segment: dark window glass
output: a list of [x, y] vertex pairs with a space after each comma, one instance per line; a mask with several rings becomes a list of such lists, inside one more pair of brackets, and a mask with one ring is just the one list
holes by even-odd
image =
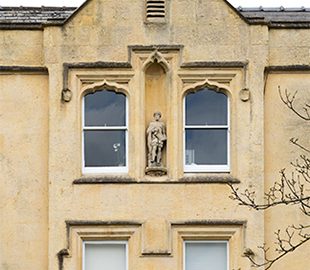
[[125, 132], [124, 130], [103, 130], [89, 131], [85, 130], [84, 133], [84, 144], [85, 162], [85, 166], [88, 167], [122, 166], [126, 166], [126, 158], [125, 151], [126, 147]]
[[186, 138], [186, 152], [186, 157], [185, 159], [186, 165], [196, 164], [197, 165], [227, 165], [227, 129], [187, 129], [185, 134]]
[[193, 93], [189, 93], [186, 97], [185, 104], [186, 116], [185, 121], [185, 125], [203, 125], [201, 126], [210, 125], [227, 125], [227, 105], [228, 99], [226, 95], [222, 93], [219, 93], [206, 89]]
[[113, 92], [115, 91], [102, 90], [104, 91], [99, 91], [85, 95], [84, 99], [85, 121], [85, 126], [126, 126], [126, 97], [124, 94]]

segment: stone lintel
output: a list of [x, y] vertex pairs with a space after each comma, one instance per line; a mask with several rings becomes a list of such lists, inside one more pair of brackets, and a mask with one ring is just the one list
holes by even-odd
[[310, 69], [310, 65], [283, 65], [281, 66], [272, 66], [266, 67], [266, 71], [268, 72], [279, 71], [304, 71], [302, 70], [309, 71]]
[[94, 69], [101, 68], [132, 68], [131, 64], [128, 62], [109, 62], [100, 61], [96, 62], [90, 62], [70, 63], [63, 63], [63, 89], [68, 89], [68, 81], [69, 69], [81, 69], [85, 68], [89, 69], [96, 68]]
[[0, 72], [34, 72], [44, 73], [48, 74], [48, 69], [46, 67], [34, 66], [0, 66]]
[[225, 67], [238, 68], [243, 68], [247, 66], [248, 64], [248, 62], [242, 61], [225, 61], [221, 62], [215, 61], [197, 61], [193, 62], [186, 62], [181, 65], [182, 68], [189, 68], [193, 67], [198, 68], [204, 68], [208, 67], [217, 68]]

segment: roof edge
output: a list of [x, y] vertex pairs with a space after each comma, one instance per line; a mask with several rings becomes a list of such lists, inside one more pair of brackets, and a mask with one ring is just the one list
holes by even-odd
[[239, 12], [237, 8], [236, 8], [226, 0], [222, 0], [239, 16], [244, 22], [248, 23], [246, 24], [250, 24], [250, 23], [246, 17], [244, 16], [243, 15], [240, 11]]
[[93, 0], [87, 0], [83, 2], [82, 5], [81, 5], [75, 9], [71, 15], [60, 24], [64, 25], [75, 17], [79, 11], [85, 7], [88, 3], [89, 2]]

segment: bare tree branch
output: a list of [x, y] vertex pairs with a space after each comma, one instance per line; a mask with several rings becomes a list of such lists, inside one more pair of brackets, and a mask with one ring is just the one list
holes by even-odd
[[[302, 154], [295, 162], [290, 162], [295, 171], [290, 176], [286, 176], [285, 169], [280, 170], [280, 180], [275, 182], [266, 193], [264, 191], [264, 203], [260, 204], [256, 202], [256, 193], [254, 189], [246, 189], [241, 192], [232, 183], [228, 183], [232, 192], [230, 199], [237, 201], [240, 205], [245, 206], [258, 211], [282, 205], [290, 206], [288, 205], [298, 206], [300, 210], [305, 216], [310, 217], [310, 158]], [[244, 254], [251, 262], [254, 267], [265, 267], [266, 270], [271, 268], [273, 264], [289, 253], [293, 252], [298, 248], [310, 240], [310, 224], [290, 225], [283, 233], [280, 229], [275, 234], [275, 244], [277, 247], [275, 251], [279, 254], [274, 257], [270, 258], [269, 254], [270, 248], [264, 244], [258, 248], [262, 250], [264, 255], [264, 262], [260, 263], [256, 262], [251, 249], [247, 249], [252, 252], [245, 252]], [[292, 96], [286, 89], [283, 96], [279, 85], [278, 89], [280, 97], [283, 103], [295, 114], [300, 118], [306, 121], [310, 121], [310, 104], [306, 103], [303, 107], [303, 113], [299, 112], [295, 107], [295, 101], [297, 90]], [[299, 143], [297, 139], [291, 137], [290, 142], [294, 145], [309, 154], [310, 150]]]
[[286, 88], [284, 97], [281, 92], [280, 86], [278, 86], [278, 89], [280, 97], [283, 103], [292, 111], [299, 117], [304, 120], [309, 121], [310, 119], [310, 114], [308, 110], [309, 108], [310, 110], [310, 104], [308, 104], [306, 103], [303, 108], [306, 115], [303, 115], [296, 110], [293, 103], [296, 97], [297, 91], [292, 95], [286, 91], [288, 90]]
[[303, 150], [309, 153], [310, 153], [310, 150], [303, 146], [297, 142], [298, 140], [298, 138], [292, 138], [291, 137], [290, 142]]
[[[305, 243], [310, 240], [310, 235], [302, 233], [303, 228], [299, 228], [293, 227], [291, 228], [297, 231], [299, 230], [299, 235], [301, 239], [297, 244], [293, 244], [293, 241], [294, 231], [290, 232], [289, 229], [286, 229], [286, 238], [281, 237], [281, 231], [279, 230], [275, 233], [276, 237], [276, 241], [275, 244], [279, 247], [275, 250], [279, 253], [279, 255], [271, 259], [269, 257], [267, 252], [271, 249], [268, 247], [265, 246], [267, 245], [259, 246], [258, 248], [262, 249], [264, 256], [264, 263], [258, 263], [254, 260], [252, 255], [247, 255], [248, 258], [251, 262], [254, 267], [265, 267], [265, 270], [270, 269], [273, 264], [282, 258], [289, 253], [294, 252], [297, 248], [301, 246]], [[309, 226], [305, 226], [308, 227], [309, 229]]]

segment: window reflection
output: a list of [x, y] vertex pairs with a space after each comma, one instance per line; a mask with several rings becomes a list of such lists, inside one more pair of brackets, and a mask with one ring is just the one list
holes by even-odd
[[227, 96], [224, 94], [209, 90], [202, 90], [194, 93], [189, 93], [186, 97], [186, 106], [185, 104], [186, 116], [185, 120], [187, 125], [227, 125]]
[[186, 161], [186, 165], [196, 164], [199, 165], [215, 165], [217, 164], [222, 165], [227, 164], [227, 130], [215, 129], [210, 130], [202, 129], [190, 129], [186, 131], [186, 149], [189, 153], [190, 157], [188, 157]]
[[118, 93], [111, 91], [103, 90], [105, 91], [99, 91], [85, 95], [84, 99], [85, 109], [85, 126], [126, 126], [125, 119], [125, 108], [126, 98], [124, 94]]
[[126, 164], [125, 151], [126, 147], [125, 142], [125, 131], [103, 130], [105, 131], [85, 131], [84, 135], [85, 161], [85, 166], [90, 167], [118, 166], [125, 166]]

